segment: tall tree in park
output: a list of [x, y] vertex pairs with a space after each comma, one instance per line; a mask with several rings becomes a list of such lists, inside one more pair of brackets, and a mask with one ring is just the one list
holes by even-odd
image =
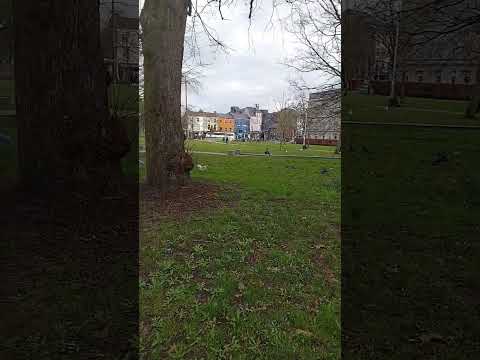
[[[142, 40], [144, 75], [144, 115], [147, 179], [148, 183], [159, 188], [163, 193], [168, 189], [175, 174], [173, 185], [182, 185], [185, 179], [185, 165], [190, 161], [184, 149], [184, 137], [181, 118], [181, 102], [182, 68], [187, 17], [192, 14], [198, 21], [202, 30], [214, 44], [223, 47], [222, 43], [216, 39], [201, 17], [202, 10], [197, 7], [191, 0], [146, 0], [141, 13]], [[222, 16], [222, 1], [206, 1], [203, 9], [213, 4], [217, 6], [220, 16]], [[250, 10], [249, 17], [251, 17], [255, 0], [249, 2]], [[229, 5], [235, 5], [231, 2], [225, 2]]]
[[[144, 112], [147, 182], [152, 185], [159, 187], [161, 191], [167, 190], [169, 183], [170, 168], [180, 166], [184, 152], [184, 136], [181, 123], [181, 94], [182, 68], [186, 22], [190, 4], [185, 0], [172, 0], [166, 1], [146, 0], [141, 15], [141, 22], [143, 38], [144, 76]], [[177, 175], [183, 177], [181, 172]]]
[[14, 4], [15, 34], [16, 115], [18, 128], [19, 177], [26, 187], [45, 186], [60, 188], [68, 184], [81, 184], [77, 189], [103, 191], [108, 183], [121, 177], [120, 159], [128, 151], [129, 143], [123, 128], [109, 116], [106, 98], [106, 76], [100, 44], [99, 9], [97, 0], [76, 1], [72, 0], [36, 1], [16, 0]]

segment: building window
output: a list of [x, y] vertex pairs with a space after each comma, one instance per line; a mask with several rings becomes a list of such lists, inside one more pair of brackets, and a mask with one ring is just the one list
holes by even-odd
[[420, 70], [416, 71], [416, 77], [418, 82], [422, 82], [423, 81], [424, 71]]
[[464, 71], [464, 81], [466, 84], [470, 83], [471, 79], [471, 71]]
[[456, 80], [456, 72], [454, 69], [451, 73], [451, 83], [454, 84], [455, 84]]
[[442, 70], [436, 70], [435, 73], [435, 79], [437, 83], [441, 83], [442, 77]]

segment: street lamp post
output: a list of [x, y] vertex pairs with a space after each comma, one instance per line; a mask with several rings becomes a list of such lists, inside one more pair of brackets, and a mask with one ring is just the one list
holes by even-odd
[[391, 88], [390, 95], [391, 103], [393, 104], [397, 103], [395, 101], [396, 96], [395, 95], [395, 86], [396, 74], [397, 60], [398, 48], [399, 36], [400, 14], [401, 4], [401, 0], [394, 0], [393, 6], [396, 13], [396, 29], [395, 40], [393, 60], [393, 64], [391, 84]]
[[187, 77], [188, 76], [184, 75], [185, 89], [185, 117], [187, 132], [187, 138], [190, 138], [189, 129], [188, 107], [188, 103], [187, 86]]

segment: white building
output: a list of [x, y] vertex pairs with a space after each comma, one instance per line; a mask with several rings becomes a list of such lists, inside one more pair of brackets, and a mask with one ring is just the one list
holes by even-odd
[[204, 135], [209, 132], [218, 131], [218, 113], [198, 112], [188, 112], [188, 118], [186, 124], [185, 123], [186, 128], [184, 129], [188, 135], [193, 136], [200, 136]]
[[262, 130], [262, 122], [263, 116], [262, 112], [258, 111], [257, 111], [251, 116], [250, 117], [250, 133], [260, 133]]

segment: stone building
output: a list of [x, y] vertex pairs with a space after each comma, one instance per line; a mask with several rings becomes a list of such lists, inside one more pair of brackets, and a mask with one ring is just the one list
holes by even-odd
[[[454, 16], [461, 17], [474, 11], [480, 12], [480, 1], [472, 0], [458, 2], [458, 5], [449, 7], [446, 13], [435, 11], [430, 0], [400, 0], [402, 11], [399, 18], [399, 40], [396, 76], [397, 80], [409, 83], [465, 85], [478, 83], [480, 62], [478, 54], [469, 53], [468, 48], [472, 37], [478, 40], [480, 33], [480, 24], [469, 26], [459, 26], [457, 31], [445, 32], [445, 28]], [[387, 33], [383, 32], [377, 16], [371, 13], [373, 7], [368, 8], [368, 1], [344, 0], [342, 9], [344, 21], [342, 32], [344, 43], [342, 48], [343, 64], [347, 78], [358, 80], [371, 80], [386, 81], [391, 80], [393, 59], [392, 50], [388, 51], [384, 40]], [[392, 12], [390, 29], [390, 38], [395, 32], [393, 17], [397, 15]], [[431, 36], [435, 32], [442, 35]], [[387, 22], [390, 17], [386, 14]]]
[[303, 138], [305, 134], [306, 144], [315, 144], [334, 145], [340, 140], [341, 120], [340, 106], [341, 100], [341, 93], [339, 89], [335, 89], [327, 91], [311, 93], [309, 96], [309, 104], [307, 113], [306, 130], [303, 122], [301, 122], [302, 125], [298, 132], [297, 142], [303, 142]]
[[104, 61], [111, 75], [116, 69], [118, 82], [136, 85], [139, 80], [139, 17], [126, 17], [115, 14], [109, 17], [108, 21], [101, 30], [101, 42], [104, 55]]

